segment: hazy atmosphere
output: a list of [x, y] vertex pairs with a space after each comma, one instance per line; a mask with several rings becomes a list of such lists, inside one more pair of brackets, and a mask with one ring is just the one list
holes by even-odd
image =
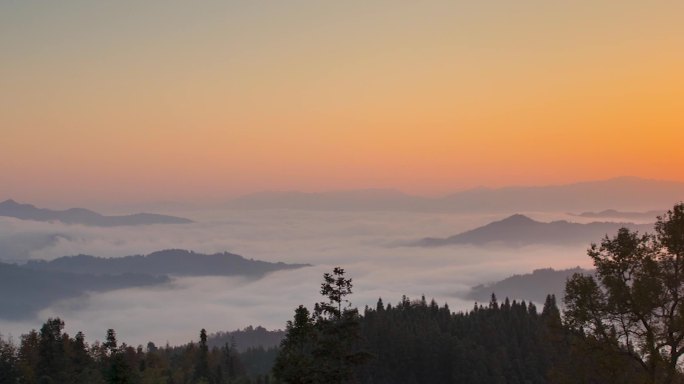
[[[392, 1], [118, 1], [72, 1], [0, 0], [0, 382], [119, 383], [249, 384], [292, 383], [311, 373], [310, 383], [574, 382], [573, 366], [585, 367], [585, 383], [601, 383], [626, 376], [670, 384], [684, 382], [684, 311], [679, 309], [684, 285], [681, 246], [684, 240], [684, 1]], [[634, 264], [621, 288], [631, 294], [666, 281], [659, 291], [640, 293], [663, 311], [624, 320], [610, 305], [589, 310], [585, 294], [609, 301], [612, 290], [600, 280], [619, 262]], [[209, 349], [205, 333], [234, 331], [250, 326], [279, 330], [272, 345], [240, 355], [230, 345]], [[297, 326], [311, 333], [316, 353], [349, 353], [332, 358], [336, 380], [322, 379], [320, 356], [291, 357]], [[647, 330], [670, 330], [670, 339], [649, 351], [633, 339]], [[333, 292], [349, 283], [335, 267], [342, 267], [354, 284], [350, 309]], [[339, 351], [324, 342], [345, 324], [359, 332], [338, 338]], [[74, 369], [44, 357], [55, 351], [70, 357]], [[603, 357], [619, 351], [636, 359], [618, 358], [601, 367]], [[643, 318], [682, 322], [648, 327]], [[339, 278], [334, 288], [321, 281], [330, 271]], [[84, 331], [87, 340], [59, 336]], [[412, 366], [427, 355], [441, 358]], [[682, 334], [675, 346], [671, 329]], [[313, 305], [329, 298], [330, 307]], [[310, 363], [309, 372], [295, 370]]]
[[[61, 302], [41, 312], [35, 320], [16, 323], [0, 322], [3, 333], [17, 335], [31, 327], [37, 327], [46, 317], [59, 316], [66, 320], [69, 330], [82, 330], [91, 337], [103, 338], [106, 328], [116, 328], [122, 339], [134, 344], [143, 344], [151, 340], [159, 344], [188, 342], [202, 326], [210, 331], [231, 330], [251, 325], [262, 325], [269, 328], [281, 328], [298, 304], [311, 305], [318, 300], [321, 275], [336, 265], [343, 265], [354, 280], [356, 293], [351, 297], [356, 306], [374, 305], [379, 297], [390, 302], [398, 301], [404, 294], [417, 300], [423, 294], [442, 303], [447, 302], [455, 310], [469, 309], [473, 303], [458, 298], [472, 286], [501, 279], [513, 273], [523, 273], [545, 267], [565, 268], [590, 265], [585, 253], [588, 243], [571, 246], [531, 246], [510, 250], [500, 246], [458, 246], [423, 249], [399, 245], [430, 235], [446, 236], [500, 219], [501, 215], [473, 215], [376, 212], [372, 213], [314, 212], [283, 210], [262, 211], [226, 211], [210, 213], [226, 219], [208, 218], [206, 222], [168, 227], [150, 226], [144, 228], [104, 229], [0, 219], [3, 235], [2, 244], [20, 241], [32, 234], [44, 236], [59, 234], [54, 242], [30, 252], [26, 257], [46, 259], [82, 253], [99, 256], [114, 257], [148, 253], [166, 248], [183, 248], [208, 253], [228, 251], [259, 260], [310, 263], [313, 267], [273, 273], [257, 281], [226, 277], [181, 277], [164, 286], [97, 293]], [[555, 215], [541, 214], [534, 217], [546, 219]]]
[[[281, 328], [298, 304], [310, 305], [317, 301], [320, 276], [337, 264], [345, 267], [355, 281], [354, 305], [373, 305], [381, 297], [388, 302], [398, 301], [403, 294], [416, 299], [423, 295], [447, 303], [455, 310], [469, 310], [473, 302], [462, 298], [472, 286], [495, 281], [516, 273], [527, 273], [538, 268], [555, 268], [590, 267], [590, 259], [585, 255], [590, 241], [598, 242], [605, 233], [600, 230], [583, 242], [536, 243], [519, 245], [499, 244], [494, 237], [491, 244], [458, 244], [441, 247], [416, 247], [411, 244], [425, 237], [447, 237], [503, 219], [514, 213], [525, 213], [528, 217], [544, 222], [562, 219], [582, 223], [596, 222], [595, 218], [586, 218], [564, 212], [514, 211], [515, 207], [488, 213], [430, 212], [391, 210], [359, 211], [347, 210], [266, 209], [206, 208], [165, 213], [191, 218], [193, 223], [102, 228], [80, 225], [67, 225], [57, 221], [41, 222], [0, 217], [0, 249], [6, 261], [24, 262], [31, 258], [48, 260], [67, 255], [86, 254], [101, 257], [119, 257], [149, 253], [165, 249], [186, 249], [201, 253], [229, 252], [258, 260], [310, 264], [314, 266], [291, 271], [274, 272], [256, 281], [235, 277], [179, 277], [164, 285], [88, 294], [59, 302], [39, 312], [34, 320], [1, 322], [4, 332], [16, 335], [30, 326], [38, 326], [44, 317], [58, 316], [66, 320], [69, 328], [82, 330], [93, 337], [103, 337], [102, 330], [111, 327], [119, 330], [122, 338], [137, 345], [147, 341], [181, 343], [191, 339], [201, 326], [214, 331], [235, 329], [257, 324], [270, 328]], [[334, 204], [358, 204], [358, 200], [337, 198]], [[381, 190], [374, 198], [361, 202], [383, 201]], [[675, 184], [672, 194], [684, 190], [684, 184]], [[632, 222], [653, 223], [653, 216]], [[647, 181], [631, 179], [626, 182], [648, 185]], [[623, 192], [614, 194], [613, 200], [619, 201]], [[651, 200], [652, 208], [658, 205], [657, 200]], [[167, 319], [160, 325], [159, 318]]]
[[409, 193], [440, 194], [477, 186], [542, 185], [601, 179], [626, 175], [683, 181], [684, 160], [677, 145], [683, 141], [684, 75], [684, 32], [681, 21], [684, 7], [681, 1], [576, 1], [572, 2], [520, 1], [432, 1], [427, 4], [404, 1], [323, 3], [310, 1], [259, 3], [210, 1], [198, 6], [183, 1], [115, 2], [74, 1], [59, 3], [27, 0], [0, 3], [0, 92], [2, 143], [0, 196], [63, 208], [104, 203], [217, 200], [263, 190], [317, 191], [366, 188], [395, 188]]

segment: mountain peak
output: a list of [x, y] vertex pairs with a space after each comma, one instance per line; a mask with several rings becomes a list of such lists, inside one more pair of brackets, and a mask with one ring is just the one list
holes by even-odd
[[525, 215], [521, 214], [514, 214], [504, 219], [499, 221], [499, 223], [509, 223], [518, 224], [531, 223], [536, 222], [536, 221]]
[[21, 203], [16, 201], [12, 199], [8, 199], [0, 203], [0, 208], [5, 211], [16, 212], [14, 211], [33, 210], [37, 208], [31, 204]]
[[647, 224], [640, 225], [631, 223], [601, 222], [594, 222], [586, 224], [574, 223], [563, 220], [548, 222], [536, 221], [522, 214], [516, 214], [499, 221], [492, 222], [483, 226], [445, 238], [425, 238], [413, 244], [420, 246], [437, 246], [455, 244], [469, 244], [473, 245], [502, 244], [509, 246], [519, 246], [539, 244], [573, 245], [582, 243], [587, 244], [617, 230], [621, 227], [627, 227], [634, 230], [651, 230], [653, 225]]

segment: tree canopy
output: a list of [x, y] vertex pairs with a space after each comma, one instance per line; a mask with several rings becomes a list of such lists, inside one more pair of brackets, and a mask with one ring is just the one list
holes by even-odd
[[622, 227], [614, 237], [606, 236], [599, 245], [593, 243], [588, 252], [596, 268], [596, 277], [576, 274], [567, 282], [565, 301], [566, 306], [565, 317], [568, 326], [593, 338], [614, 352], [628, 356], [638, 363], [652, 383], [673, 383], [679, 374], [681, 357], [684, 353], [684, 204], [679, 203], [656, 221], [654, 234], [641, 234]]
[[290, 384], [321, 383], [346, 383], [352, 380], [355, 368], [367, 360], [368, 355], [359, 349], [360, 341], [360, 326], [358, 310], [352, 307], [347, 297], [352, 293], [352, 280], [345, 277], [345, 270], [336, 266], [331, 273], [325, 273], [320, 293], [327, 299], [315, 304], [312, 316], [304, 306], [296, 308], [294, 321], [288, 321], [287, 333], [276, 361], [273, 372], [276, 378]]

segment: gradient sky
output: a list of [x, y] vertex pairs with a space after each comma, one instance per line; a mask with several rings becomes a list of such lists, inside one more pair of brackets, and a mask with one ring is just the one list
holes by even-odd
[[476, 186], [552, 184], [627, 175], [684, 181], [684, 1], [608, 1], [302, 1], [61, 1], [1, 0], [0, 5], [0, 197], [37, 202], [189, 200], [218, 199], [261, 190], [320, 190], [387, 187], [420, 194], [436, 194]]

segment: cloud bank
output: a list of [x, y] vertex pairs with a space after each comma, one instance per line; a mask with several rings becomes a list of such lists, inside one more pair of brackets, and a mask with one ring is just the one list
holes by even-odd
[[[197, 224], [152, 226], [128, 228], [96, 228], [0, 219], [0, 244], [16, 244], [15, 239], [24, 239], [27, 244], [22, 252], [13, 254], [16, 261], [34, 258], [46, 259], [82, 253], [110, 257], [149, 253], [160, 249], [181, 248], [208, 253], [228, 251], [259, 260], [309, 263], [315, 266], [298, 270], [276, 272], [256, 281], [224, 277], [177, 278], [167, 285], [96, 293], [58, 303], [42, 311], [34, 322], [0, 322], [0, 333], [17, 336], [39, 326], [49, 317], [59, 316], [65, 320], [68, 332], [84, 331], [90, 340], [103, 338], [108, 327], [116, 329], [121, 340], [136, 345], [148, 342], [179, 344], [195, 338], [202, 327], [210, 332], [240, 328], [249, 325], [262, 325], [268, 328], [283, 328], [296, 306], [303, 304], [310, 307], [322, 298], [318, 293], [323, 273], [342, 265], [354, 282], [353, 304], [361, 309], [366, 305], [374, 306], [379, 296], [387, 303], [396, 303], [404, 294], [414, 299], [424, 295], [441, 303], [447, 302], [453, 310], [470, 309], [474, 303], [459, 299], [458, 295], [474, 285], [494, 281], [515, 273], [524, 273], [540, 267], [564, 268], [590, 265], [584, 246], [570, 247], [543, 247], [533, 246], [513, 249], [462, 246], [425, 249], [395, 246], [428, 235], [445, 236], [485, 224], [502, 216], [421, 213], [361, 212], [313, 212], [278, 210], [261, 211], [231, 211], [195, 213]], [[531, 214], [539, 220], [565, 218], [554, 214]], [[48, 242], [30, 243], [35, 238], [49, 238]]]

